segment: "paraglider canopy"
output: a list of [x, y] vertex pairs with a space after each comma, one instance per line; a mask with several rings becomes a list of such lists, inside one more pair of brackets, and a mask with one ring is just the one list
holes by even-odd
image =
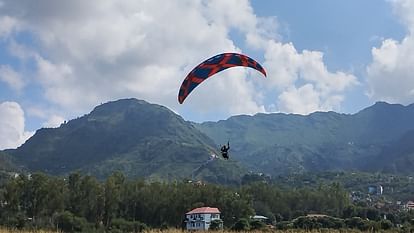
[[179, 103], [182, 104], [186, 98], [194, 89], [197, 86], [202, 82], [211, 76], [219, 72], [232, 67], [239, 66], [249, 67], [257, 70], [263, 74], [266, 78], [266, 72], [262, 66], [258, 62], [251, 58], [245, 55], [237, 53], [224, 53], [212, 57], [206, 60], [194, 68], [186, 77], [181, 86], [179, 90], [178, 99]]

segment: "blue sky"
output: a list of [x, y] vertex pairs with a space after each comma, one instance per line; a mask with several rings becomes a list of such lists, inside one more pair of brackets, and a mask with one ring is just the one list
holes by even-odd
[[[414, 70], [414, 41], [412, 34], [414, 27], [414, 2], [409, 0], [357, 0], [341, 1], [337, 0], [287, 1], [234, 0], [142, 1], [131, 0], [115, 1], [86, 1], [77, 0], [62, 2], [50, 0], [31, 1], [15, 0], [0, 0], [0, 149], [16, 147], [41, 127], [56, 127], [65, 120], [69, 120], [90, 112], [96, 105], [121, 98], [136, 98], [163, 105], [182, 115], [185, 119], [199, 122], [204, 121], [225, 119], [232, 115], [279, 112], [306, 114], [316, 111], [334, 111], [353, 114], [379, 100], [407, 105], [414, 102], [414, 79], [411, 75]], [[254, 71], [243, 68], [235, 68], [224, 71], [200, 85], [181, 106], [177, 101], [178, 87], [191, 68], [214, 54], [231, 51], [242, 52], [258, 60], [267, 70], [268, 78], [263, 79]]]
[[[257, 0], [251, 2], [256, 14], [264, 16], [276, 16], [281, 26], [282, 40], [286, 42], [292, 42], [298, 50], [315, 50], [324, 52], [324, 61], [329, 70], [351, 70], [363, 84], [366, 66], [372, 61], [371, 48], [380, 46], [383, 38], [393, 38], [397, 40], [404, 38], [407, 30], [392, 10], [392, 6], [389, 1], [367, 0], [351, 0], [347, 1], [337, 0], [323, 0], [303, 1], [299, 0], [283, 1], [272, 1], [266, 2]], [[341, 108], [342, 112], [354, 113], [371, 104], [374, 100], [369, 99], [362, 86], [350, 90]]]

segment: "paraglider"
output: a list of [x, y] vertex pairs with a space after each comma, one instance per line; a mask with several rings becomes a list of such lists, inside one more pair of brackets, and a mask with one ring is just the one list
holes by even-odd
[[227, 146], [225, 145], [222, 146], [220, 150], [221, 150], [221, 153], [224, 159], [228, 160], [229, 159], [228, 152], [229, 148], [230, 150], [229, 140], [227, 143]]
[[179, 90], [178, 96], [178, 100], [181, 105], [187, 97], [194, 89], [198, 85], [211, 76], [226, 69], [233, 67], [240, 66], [249, 67], [255, 69], [260, 72], [266, 77], [266, 72], [262, 66], [258, 62], [251, 58], [245, 55], [237, 53], [224, 53], [212, 57], [206, 60], [197, 66], [187, 75], [182, 84]]

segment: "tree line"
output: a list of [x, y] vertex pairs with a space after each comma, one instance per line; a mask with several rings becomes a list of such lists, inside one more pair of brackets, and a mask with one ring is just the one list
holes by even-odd
[[[179, 181], [165, 183], [159, 182], [147, 182], [141, 179], [127, 179], [121, 172], [116, 172], [104, 180], [98, 180], [94, 177], [74, 172], [66, 177], [49, 176], [42, 173], [36, 173], [29, 175], [21, 175], [9, 179], [0, 188], [0, 224], [4, 226], [21, 228], [25, 227], [59, 229], [67, 232], [84, 231], [139, 231], [149, 228], [179, 228], [183, 226], [185, 213], [194, 208], [204, 206], [217, 207], [221, 212], [221, 217], [226, 228], [233, 228], [252, 216], [256, 214], [268, 217], [270, 222], [283, 228], [288, 227], [303, 227], [303, 219], [299, 224], [293, 225], [300, 217], [312, 213], [328, 215], [334, 218], [351, 218], [355, 217], [370, 218], [374, 221], [381, 221], [381, 213], [362, 207], [353, 206], [349, 200], [349, 195], [341, 185], [337, 183], [322, 185], [316, 188], [285, 189], [260, 181], [232, 187], [197, 182]], [[405, 220], [394, 216], [395, 222], [390, 223], [392, 227], [398, 222], [403, 224]], [[406, 216], [407, 222], [414, 216]]]

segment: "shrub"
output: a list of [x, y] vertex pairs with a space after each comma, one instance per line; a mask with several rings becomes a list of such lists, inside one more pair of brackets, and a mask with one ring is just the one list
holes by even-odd
[[282, 230], [286, 230], [294, 228], [293, 227], [293, 223], [289, 221], [280, 221], [282, 222], [278, 222], [276, 225], [276, 229]]
[[250, 223], [250, 229], [253, 230], [260, 230], [266, 227], [266, 224], [263, 222], [259, 220], [252, 220]]
[[388, 230], [392, 228], [393, 227], [393, 223], [389, 220], [381, 220], [380, 223], [380, 228], [386, 230]]
[[91, 230], [93, 227], [91, 223], [88, 223], [86, 219], [82, 217], [78, 217], [76, 216], [72, 213], [68, 211], [65, 211], [57, 215], [55, 222], [57, 224], [58, 228], [65, 232], [83, 232], [89, 230]]
[[111, 232], [116, 232], [114, 231], [118, 230], [121, 232], [141, 232], [148, 229], [148, 228], [145, 224], [138, 221], [128, 221], [122, 218], [117, 218], [119, 219], [113, 219], [111, 225]]
[[233, 225], [232, 230], [241, 231], [246, 231], [250, 229], [249, 222], [247, 219], [243, 218], [240, 219]]
[[212, 220], [210, 224], [209, 230], [218, 230], [222, 229], [223, 223], [224, 222], [220, 219], [214, 219], [216, 220]]

